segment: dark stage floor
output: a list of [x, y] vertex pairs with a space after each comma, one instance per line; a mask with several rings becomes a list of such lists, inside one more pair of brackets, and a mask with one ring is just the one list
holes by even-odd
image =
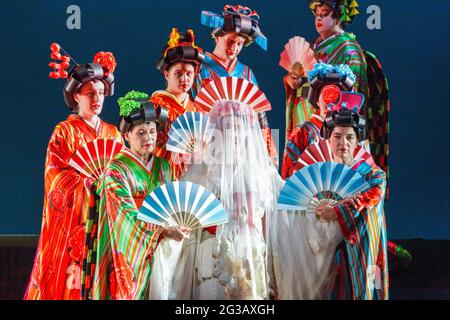
[[[390, 299], [395, 300], [407, 300], [450, 299], [450, 240], [427, 240], [416, 239], [412, 240], [394, 240], [408, 250], [413, 256], [412, 264], [407, 268], [399, 266], [393, 258], [390, 262]], [[0, 236], [0, 299], [22, 299], [29, 278], [37, 244], [37, 237]]]

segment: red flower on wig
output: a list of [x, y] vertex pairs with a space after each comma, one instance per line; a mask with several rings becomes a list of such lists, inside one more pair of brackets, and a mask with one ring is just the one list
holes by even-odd
[[101, 65], [107, 69], [108, 69], [110, 73], [114, 72], [117, 65], [114, 55], [110, 52], [106, 52], [100, 51], [94, 57], [93, 62]]

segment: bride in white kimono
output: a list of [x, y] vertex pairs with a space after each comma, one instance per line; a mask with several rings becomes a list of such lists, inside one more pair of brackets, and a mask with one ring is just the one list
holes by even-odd
[[[258, 121], [257, 115], [249, 106], [237, 101], [218, 101], [209, 114], [211, 122], [215, 125], [215, 133], [213, 141], [201, 154], [195, 154], [193, 163], [182, 179], [200, 184], [215, 194], [222, 202], [228, 214], [228, 223], [212, 228], [194, 230], [190, 238], [184, 241], [176, 268], [172, 280], [169, 298], [182, 299], [269, 299], [268, 283], [265, 216], [275, 214], [277, 198], [283, 182], [269, 156]], [[160, 298], [151, 291], [150, 298]]]

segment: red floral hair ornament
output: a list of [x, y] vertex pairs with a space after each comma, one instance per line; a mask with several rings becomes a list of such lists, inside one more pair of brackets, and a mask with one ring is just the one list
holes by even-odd
[[[54, 42], [50, 46], [50, 52], [51, 50], [50, 58], [56, 61], [51, 61], [48, 66], [54, 70], [49, 73], [49, 77], [54, 79], [67, 78], [69, 73], [65, 70], [70, 66], [71, 57], [58, 43]], [[61, 49], [64, 54], [61, 54]]]
[[327, 106], [330, 104], [336, 105], [340, 100], [341, 96], [341, 90], [335, 85], [326, 85], [322, 90], [321, 94]]
[[100, 51], [94, 57], [92, 62], [97, 63], [101, 65], [105, 68], [111, 73], [113, 73], [114, 72], [117, 65], [114, 55], [110, 52], [106, 52]]

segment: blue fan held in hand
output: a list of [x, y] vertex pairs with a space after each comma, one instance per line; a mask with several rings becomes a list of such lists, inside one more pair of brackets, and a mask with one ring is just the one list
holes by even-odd
[[184, 227], [194, 229], [207, 227], [215, 225], [223, 224], [228, 222], [227, 214], [220, 201], [209, 191], [202, 186], [188, 181], [174, 181], [161, 186], [156, 189], [145, 198], [138, 215], [137, 218], [146, 222], [165, 227], [174, 226]]
[[278, 200], [278, 209], [285, 209], [302, 210], [306, 213], [315, 213], [316, 209], [321, 206], [326, 205], [334, 206], [342, 200], [368, 190], [370, 187], [364, 178], [357, 172], [345, 165], [332, 162], [322, 162], [307, 166], [298, 171], [287, 180], [280, 193]]
[[210, 123], [208, 116], [198, 112], [188, 112], [181, 115], [172, 123], [171, 128], [168, 133], [168, 140], [166, 144], [166, 149], [170, 151], [185, 154], [191, 154], [201, 149], [204, 149], [211, 141], [215, 124]]

